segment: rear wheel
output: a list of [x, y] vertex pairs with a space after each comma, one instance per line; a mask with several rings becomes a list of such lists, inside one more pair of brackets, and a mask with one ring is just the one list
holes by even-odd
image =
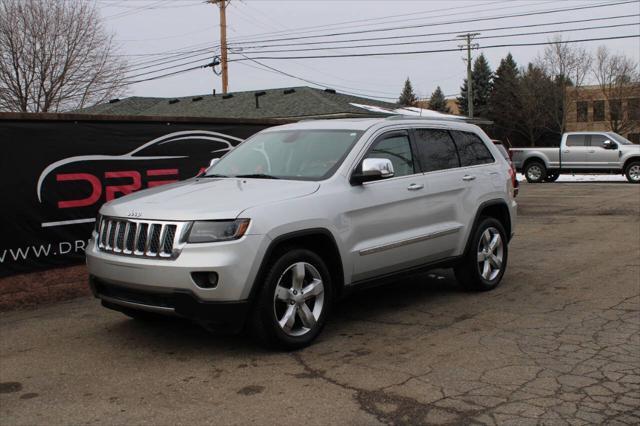
[[459, 283], [467, 290], [482, 291], [492, 290], [499, 285], [506, 269], [508, 257], [508, 242], [506, 233], [503, 226], [497, 219], [490, 217], [483, 217], [471, 238], [470, 248], [462, 261], [455, 269], [455, 274]]
[[529, 183], [539, 183], [543, 182], [547, 174], [546, 168], [543, 163], [536, 161], [532, 161], [526, 165], [524, 171], [525, 177]]
[[312, 251], [299, 248], [291, 248], [276, 257], [272, 263], [258, 298], [256, 307], [252, 316], [252, 332], [264, 344], [271, 347], [275, 346], [286, 349], [297, 349], [309, 345], [319, 334], [324, 326], [332, 300], [332, 286], [330, 274], [322, 258]]
[[628, 181], [632, 183], [640, 183], [640, 161], [634, 161], [627, 165], [627, 166], [625, 170], [625, 174]]
[[551, 183], [556, 181], [559, 177], [559, 173], [557, 172], [548, 172], [545, 179], [545, 182], [547, 182]]

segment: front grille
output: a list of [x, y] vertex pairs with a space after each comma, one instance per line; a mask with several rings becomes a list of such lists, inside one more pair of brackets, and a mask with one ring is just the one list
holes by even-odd
[[100, 251], [119, 255], [169, 259], [175, 258], [179, 254], [180, 244], [179, 238], [185, 229], [187, 222], [172, 222], [137, 220], [108, 217], [102, 217], [99, 225], [98, 246]]

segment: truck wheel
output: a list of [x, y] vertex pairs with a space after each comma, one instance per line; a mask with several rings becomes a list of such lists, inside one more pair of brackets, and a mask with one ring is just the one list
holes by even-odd
[[525, 176], [526, 180], [530, 183], [541, 183], [547, 175], [546, 168], [543, 163], [538, 162], [534, 161], [527, 164], [524, 171]]
[[461, 263], [455, 267], [454, 271], [457, 279], [461, 286], [467, 290], [478, 291], [487, 291], [496, 288], [499, 284], [506, 269], [508, 257], [508, 241], [503, 225], [493, 217], [483, 217], [472, 235], [470, 248]]
[[636, 184], [640, 183], [640, 161], [632, 161], [626, 168], [625, 173], [627, 180], [631, 183], [636, 183]]
[[321, 257], [309, 250], [298, 248], [292, 248], [279, 254], [272, 262], [257, 300], [251, 319], [251, 331], [266, 346], [292, 350], [307, 346], [318, 336], [325, 324], [332, 301], [332, 286], [330, 273]]
[[551, 183], [556, 181], [559, 177], [559, 173], [557, 172], [548, 172], [545, 179], [545, 182], [547, 182]]

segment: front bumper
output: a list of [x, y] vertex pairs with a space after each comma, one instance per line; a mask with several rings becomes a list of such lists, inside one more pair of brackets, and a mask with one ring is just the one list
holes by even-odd
[[[100, 251], [92, 239], [86, 250], [86, 260], [89, 274], [106, 284], [123, 287], [143, 292], [160, 293], [187, 292], [202, 302], [240, 302], [248, 299], [263, 256], [268, 244], [268, 238], [261, 235], [246, 235], [239, 240], [226, 242], [206, 244], [186, 244], [177, 259], [153, 259], [119, 255]], [[214, 272], [218, 274], [218, 282], [215, 288], [202, 288], [197, 285], [192, 276], [192, 272]]]
[[110, 309], [122, 312], [133, 311], [144, 311], [167, 315], [177, 316], [201, 323], [214, 330], [233, 333], [241, 331], [245, 323], [249, 308], [249, 301], [231, 302], [208, 302], [200, 299], [190, 291], [180, 290], [163, 291], [157, 292], [139, 290], [107, 283], [90, 274], [89, 285], [94, 296], [101, 299], [102, 305]]

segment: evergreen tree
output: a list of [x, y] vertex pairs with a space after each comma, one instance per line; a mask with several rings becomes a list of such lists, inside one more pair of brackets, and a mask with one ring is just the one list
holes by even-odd
[[[473, 87], [473, 92], [474, 116], [486, 116], [488, 112], [488, 106], [489, 98], [492, 88], [492, 81], [493, 73], [484, 55], [480, 54], [474, 62], [472, 71]], [[461, 88], [461, 95], [457, 99], [461, 114], [468, 115], [467, 95], [468, 89], [467, 79], [465, 79]]]
[[417, 98], [414, 92], [410, 81], [408, 77], [407, 78], [402, 91], [398, 101], [398, 104], [402, 106], [415, 106], [416, 102], [417, 102]]
[[437, 87], [430, 97], [429, 104], [428, 108], [431, 110], [441, 112], [447, 114], [451, 114], [451, 112], [447, 105], [445, 97], [442, 91], [440, 86]]
[[514, 136], [514, 131], [518, 125], [519, 111], [522, 109], [521, 102], [519, 81], [520, 75], [518, 67], [510, 52], [506, 57], [502, 59], [493, 79], [493, 87], [489, 98], [487, 118], [494, 122], [495, 129], [494, 136], [500, 139], [507, 139], [511, 140]]

